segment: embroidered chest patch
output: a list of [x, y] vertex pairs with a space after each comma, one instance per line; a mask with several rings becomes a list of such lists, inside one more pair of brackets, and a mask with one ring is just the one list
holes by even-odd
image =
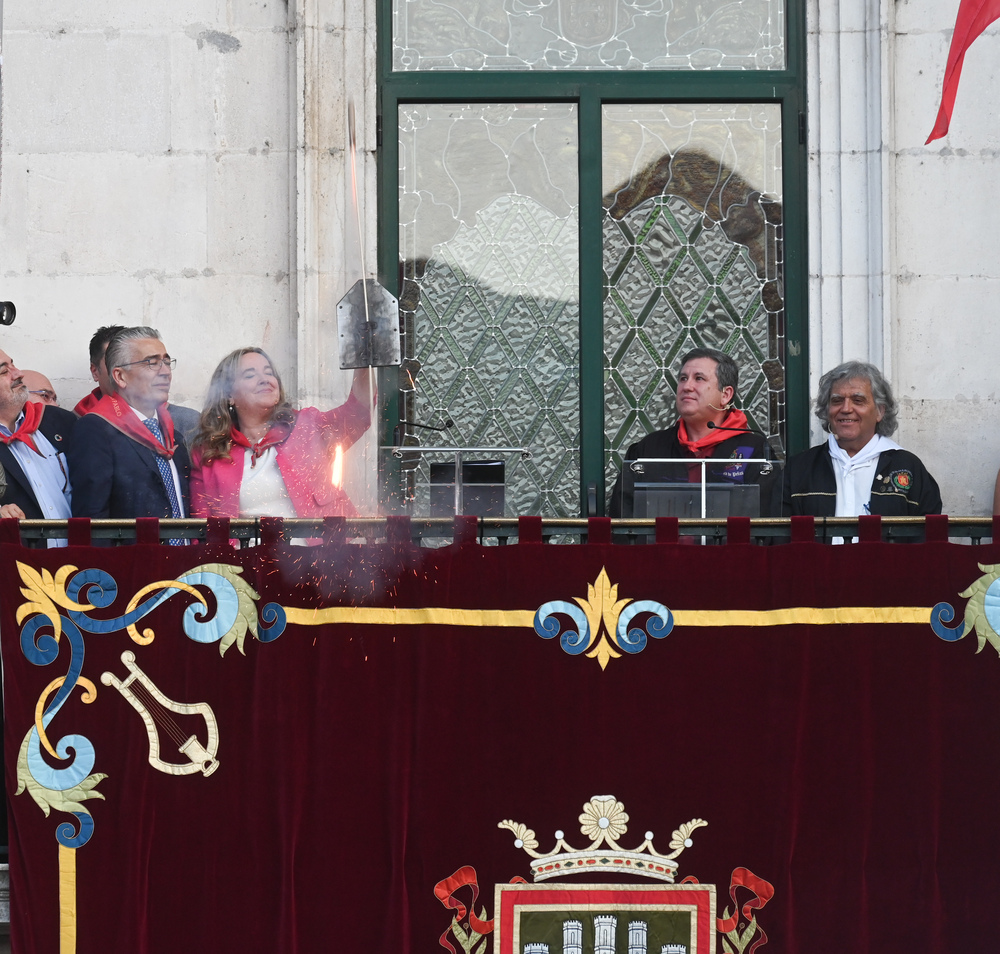
[[753, 456], [753, 448], [749, 446], [744, 447], [740, 446], [733, 451], [729, 459], [735, 462], [728, 464], [717, 474], [721, 478], [733, 482], [741, 483], [744, 481], [747, 465], [736, 462]]
[[906, 469], [901, 469], [892, 472], [889, 476], [889, 481], [895, 489], [905, 493], [909, 491], [912, 486], [913, 479], [913, 475], [911, 471]]

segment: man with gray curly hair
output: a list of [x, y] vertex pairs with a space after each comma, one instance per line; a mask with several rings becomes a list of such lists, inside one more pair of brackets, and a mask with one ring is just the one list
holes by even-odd
[[786, 515], [855, 516], [874, 514], [886, 516], [916, 516], [941, 513], [942, 503], [937, 483], [918, 458], [891, 439], [897, 424], [897, 405], [888, 382], [876, 366], [858, 361], [848, 361], [827, 372], [820, 380], [814, 411], [829, 436], [827, 441], [791, 458], [785, 470], [783, 511]]

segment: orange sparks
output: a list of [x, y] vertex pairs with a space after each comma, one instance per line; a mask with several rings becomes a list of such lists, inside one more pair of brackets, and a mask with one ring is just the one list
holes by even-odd
[[342, 486], [343, 470], [343, 451], [342, 446], [338, 444], [335, 450], [332, 468], [331, 481], [332, 485], [339, 490]]

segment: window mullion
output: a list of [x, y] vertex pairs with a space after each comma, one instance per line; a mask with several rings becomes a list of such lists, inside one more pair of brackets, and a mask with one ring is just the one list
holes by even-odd
[[604, 372], [602, 222], [602, 150], [600, 89], [594, 85], [581, 88], [579, 104], [580, 260], [580, 282], [581, 494], [581, 512], [587, 514], [589, 487], [596, 489], [598, 513], [603, 513], [604, 489], [604, 419], [603, 378]]

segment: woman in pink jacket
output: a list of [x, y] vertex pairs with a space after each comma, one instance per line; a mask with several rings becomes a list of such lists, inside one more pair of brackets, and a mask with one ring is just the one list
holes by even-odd
[[296, 411], [288, 402], [279, 377], [266, 353], [258, 348], [240, 348], [225, 357], [212, 375], [207, 401], [192, 448], [191, 511], [193, 516], [245, 517], [262, 515], [310, 518], [358, 513], [344, 491], [332, 483], [332, 465], [337, 446], [346, 451], [370, 425], [369, 369], [357, 370], [348, 401], [329, 412], [310, 407]]

